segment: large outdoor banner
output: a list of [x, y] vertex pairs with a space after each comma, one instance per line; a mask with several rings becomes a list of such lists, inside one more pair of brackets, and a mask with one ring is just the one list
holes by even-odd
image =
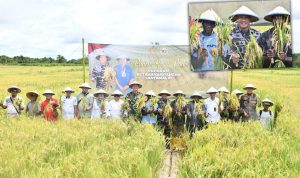
[[212, 86], [218, 88], [222, 86], [227, 86], [227, 72], [209, 72], [197, 73], [191, 72], [190, 66], [189, 47], [187, 46], [168, 46], [160, 45], [136, 46], [121, 45], [101, 44], [89, 43], [88, 46], [90, 74], [90, 80], [94, 87], [98, 89], [104, 89], [109, 92], [117, 89], [124, 93], [124, 94], [130, 92], [129, 84], [134, 80], [136, 80], [144, 86], [141, 89], [142, 92], [147, 92], [148, 90], [152, 90], [157, 93], [163, 89], [167, 89], [171, 94], [177, 90], [182, 90], [188, 95], [195, 91], [205, 91]]

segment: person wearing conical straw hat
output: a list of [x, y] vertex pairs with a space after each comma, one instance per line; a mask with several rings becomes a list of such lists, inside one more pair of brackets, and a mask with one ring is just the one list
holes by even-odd
[[122, 115], [121, 110], [123, 109], [121, 109], [124, 102], [124, 101], [120, 99], [123, 94], [123, 93], [118, 90], [116, 90], [110, 95], [114, 97], [114, 99], [108, 102], [106, 116], [108, 118], [116, 119], [117, 120], [121, 120]]
[[5, 97], [5, 98], [2, 104], [1, 102], [0, 105], [3, 109], [7, 109], [7, 116], [12, 117], [18, 116], [20, 115], [22, 110], [24, 110], [24, 101], [22, 97], [18, 94], [21, 93], [21, 89], [19, 87], [15, 86], [10, 86], [7, 90], [10, 94], [10, 96]]
[[115, 68], [116, 74], [116, 85], [115, 89], [125, 93], [126, 94], [130, 92], [131, 90], [129, 86], [130, 83], [134, 81], [133, 80], [135, 77], [134, 71], [133, 71], [132, 67], [127, 64], [127, 63], [130, 59], [125, 55], [121, 55], [116, 59], [120, 62], [119, 63]]
[[26, 95], [27, 97], [30, 101], [27, 103], [25, 111], [26, 111], [28, 117], [36, 117], [41, 115], [41, 105], [38, 101], [39, 95], [37, 91], [29, 91], [31, 92], [27, 92]]
[[[273, 27], [266, 31], [262, 33], [259, 39], [258, 38], [258, 43], [261, 47], [263, 50], [263, 67], [265, 68], [274, 67], [279, 63], [275, 61], [281, 60], [284, 63], [285, 67], [291, 67], [293, 66], [292, 62], [292, 46], [290, 37], [290, 33], [291, 33], [288, 29], [284, 30], [283, 28], [284, 26], [288, 26], [290, 21], [290, 12], [288, 12], [285, 8], [281, 6], [277, 6], [263, 18], [267, 21], [272, 22], [273, 26]], [[283, 31], [282, 33], [287, 34], [288, 37], [289, 35], [289, 40], [283, 44], [283, 51], [280, 51], [278, 43], [277, 45], [275, 44], [279, 42], [278, 41], [275, 28], [276, 27], [280, 30], [280, 26]]]
[[62, 117], [63, 119], [68, 120], [74, 119], [78, 114], [77, 102], [77, 98], [73, 96], [71, 96], [74, 91], [72, 88], [68, 87], [64, 89], [65, 96], [61, 96], [61, 101]]
[[256, 40], [259, 38], [260, 34], [261, 33], [254, 29], [250, 28], [251, 23], [257, 22], [259, 19], [257, 15], [249, 8], [245, 6], [242, 6], [234, 12], [233, 13], [229, 18], [230, 18], [232, 22], [236, 23], [236, 24], [235, 28], [231, 31], [232, 43], [230, 46], [230, 48], [229, 52], [227, 56], [227, 59], [231, 68], [235, 69], [239, 69], [243, 68], [244, 64], [243, 65], [243, 60], [246, 50], [246, 45], [250, 38], [250, 34], [254, 36]]
[[128, 86], [133, 90], [127, 94], [125, 98], [129, 105], [128, 112], [129, 116], [133, 116], [136, 119], [140, 121], [141, 119], [141, 117], [138, 110], [137, 106], [137, 102], [140, 97], [144, 97], [142, 93], [138, 90], [143, 87], [142, 86], [138, 81], [134, 81]]
[[177, 150], [181, 150], [184, 149], [183, 140], [184, 127], [186, 119], [185, 120], [186, 114], [186, 108], [187, 102], [185, 97], [186, 95], [180, 90], [178, 90], [172, 95], [176, 97], [176, 99], [171, 102], [172, 112], [171, 128], [172, 138], [172, 145], [173, 149]]
[[91, 119], [96, 119], [105, 118], [106, 116], [108, 102], [104, 99], [110, 95], [104, 90], [100, 89], [95, 92], [94, 93], [94, 100], [92, 109], [91, 114]]
[[192, 138], [196, 130], [201, 130], [204, 124], [202, 120], [203, 117], [204, 119], [203, 103], [199, 100], [203, 98], [201, 94], [197, 92], [195, 92], [189, 97], [193, 100], [187, 104], [187, 123], [186, 123], [188, 131], [190, 132], [190, 138]]
[[155, 110], [156, 111], [158, 106], [157, 105], [157, 101], [156, 94], [151, 90], [146, 93], [145, 94], [145, 95], [147, 98], [145, 102], [145, 106], [143, 107], [141, 112], [142, 114], [142, 123], [148, 123], [154, 125], [156, 124], [157, 118], [155, 114]]
[[94, 56], [93, 58], [97, 60], [97, 64], [94, 65], [91, 72], [91, 81], [94, 82], [95, 82], [97, 90], [98, 89], [105, 89], [107, 84], [107, 82], [104, 76], [105, 72], [105, 71], [109, 66], [109, 62], [108, 62], [111, 58], [102, 50], [104, 49], [95, 49], [90, 55], [90, 56]]
[[84, 83], [79, 86], [82, 90], [82, 92], [77, 95], [77, 99], [78, 115], [77, 117], [80, 118], [90, 118], [91, 116], [91, 112], [93, 104], [94, 99], [93, 95], [89, 93], [89, 91], [91, 88], [89, 84], [85, 83]]
[[248, 84], [244, 87], [244, 91], [245, 89], [247, 93], [242, 95], [240, 99], [240, 108], [242, 116], [242, 120], [244, 121], [248, 121], [250, 119], [256, 120], [258, 119], [257, 110], [256, 110], [258, 105], [260, 105], [258, 96], [254, 93], [252, 92], [257, 89], [256, 88], [253, 84]]
[[219, 122], [221, 117], [220, 118], [219, 109], [220, 109], [219, 106], [220, 101], [219, 100], [216, 96], [216, 95], [218, 91], [213, 87], [212, 87], [208, 89], [206, 93], [210, 95], [209, 96], [204, 102], [205, 118], [206, 123], [217, 123]]
[[274, 117], [274, 115], [272, 111], [268, 109], [272, 106], [273, 106], [273, 102], [267, 98], [262, 101], [263, 109], [264, 110], [259, 110], [258, 116], [259, 114], [259, 119], [262, 124], [263, 125], [268, 128], [271, 128], [271, 124]]
[[228, 89], [224, 86], [218, 89], [219, 95], [219, 106], [221, 119], [229, 119], [229, 112], [227, 112], [228, 110], [228, 101], [227, 97], [229, 93]]
[[199, 60], [203, 63], [199, 65], [201, 66], [194, 66], [194, 69], [207, 70], [215, 70], [214, 62], [213, 58], [216, 56], [217, 44], [217, 36], [215, 32], [213, 31], [216, 25], [216, 23], [220, 21], [220, 19], [213, 9], [208, 9], [199, 16], [201, 17], [197, 20], [202, 23], [203, 29], [203, 30], [200, 34], [199, 48], [194, 55], [198, 55], [198, 60], [201, 59]]
[[165, 118], [164, 114], [165, 110], [165, 106], [166, 108], [167, 104], [170, 104], [170, 102], [169, 98], [171, 95], [167, 90], [163, 89], [158, 95], [160, 97], [157, 104], [157, 113], [156, 111], [157, 117], [157, 123], [158, 127], [162, 130], [165, 137], [166, 144], [166, 148], [169, 149], [170, 147], [170, 135], [171, 131], [170, 126], [168, 120], [168, 118]]
[[244, 94], [243, 92], [237, 89], [233, 90], [232, 93], [236, 95], [238, 98], [239, 100], [240, 98], [240, 96]]
[[58, 112], [59, 102], [54, 98], [53, 97], [55, 94], [52, 90], [48, 89], [42, 94], [45, 96], [45, 100], [41, 103], [41, 110], [44, 115], [44, 118], [49, 121], [57, 121], [58, 119]]

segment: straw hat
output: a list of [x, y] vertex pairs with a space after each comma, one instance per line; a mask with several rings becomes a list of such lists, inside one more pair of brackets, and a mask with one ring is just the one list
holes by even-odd
[[113, 96], [123, 96], [122, 92], [118, 91], [120, 90], [116, 90], [110, 95]]
[[129, 86], [131, 89], [133, 85], [138, 85], [140, 89], [141, 87], [142, 89], [142, 86], [139, 82], [135, 81], [133, 81]]
[[243, 92], [237, 89], [236, 89], [231, 93], [238, 95], [239, 94], [243, 94]]
[[166, 90], [164, 88], [161, 92], [160, 90], [160, 94], [159, 92], [158, 96], [165, 95], [170, 96], [171, 94]]
[[50, 95], [55, 95], [55, 94], [52, 90], [48, 89], [44, 91], [43, 95], [52, 94]]
[[89, 54], [89, 57], [94, 58], [98, 60], [99, 60], [100, 56], [106, 56], [107, 58], [107, 60], [111, 60], [111, 58], [104, 52], [102, 48], [100, 48], [95, 50]]
[[175, 96], [181, 95], [185, 96], [185, 95], [182, 90], [178, 90], [172, 95]]
[[149, 91], [144, 95], [149, 96], [156, 96], [156, 94], [151, 90]]
[[94, 91], [94, 95], [96, 98], [98, 94], [103, 94], [105, 98], [106, 97], [110, 95], [105, 91], [106, 90], [101, 89], [97, 90], [95, 93]]
[[64, 92], [69, 92], [74, 93], [74, 90], [72, 88], [68, 87], [64, 89]]
[[268, 21], [272, 22], [273, 15], [274, 16], [290, 16], [290, 12], [289, 12], [284, 8], [282, 6], [278, 6], [275, 8], [267, 14], [264, 18], [267, 22]]
[[250, 18], [250, 22], [255, 22], [259, 20], [258, 16], [250, 9], [249, 8], [245, 6], [242, 6], [234, 12], [233, 13], [229, 18], [231, 18], [231, 19], [234, 23], [237, 19], [237, 17], [242, 15], [249, 16]]
[[257, 88], [255, 86], [251, 84], [248, 84], [242, 89], [246, 90], [247, 88], [251, 88], [255, 90]]
[[125, 59], [128, 61], [131, 59], [127, 57], [129, 56], [124, 55], [120, 55], [116, 58], [118, 59], [116, 60]]
[[79, 88], [86, 88], [91, 89], [91, 87], [88, 83], [84, 83], [80, 85]]
[[195, 91], [190, 97], [191, 98], [198, 97], [202, 98], [202, 95], [199, 93]]
[[273, 106], [273, 102], [267, 98], [265, 99], [261, 102], [265, 105]]
[[213, 87], [212, 87], [208, 89], [206, 93], [209, 94], [213, 93], [217, 93], [219, 91], [217, 90]]
[[217, 14], [213, 9], [209, 9], [207, 10], [201, 14], [199, 19], [197, 20], [201, 22], [206, 21], [216, 22], [220, 21], [220, 18]]
[[218, 91], [219, 92], [229, 93], [229, 92], [226, 87], [222, 86], [224, 87], [219, 88]]
[[31, 91], [26, 93], [27, 99], [28, 97], [30, 100], [30, 96], [35, 95], [37, 95], [38, 98], [39, 95], [37, 91]]
[[17, 93], [21, 93], [21, 89], [19, 87], [15, 86], [10, 86], [10, 88], [9, 86], [7, 90], [10, 94], [12, 90], [15, 89], [17, 90]]

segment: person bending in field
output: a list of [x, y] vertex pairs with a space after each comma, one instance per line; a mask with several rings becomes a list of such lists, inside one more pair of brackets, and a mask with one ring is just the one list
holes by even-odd
[[262, 102], [263, 107], [264, 109], [259, 111], [258, 115], [259, 117], [259, 119], [262, 124], [263, 125], [267, 128], [271, 128], [271, 124], [274, 117], [273, 113], [270, 109], [269, 111], [269, 107], [273, 106], [273, 102], [272, 101], [268, 99], [264, 99]]
[[2, 103], [0, 103], [0, 105], [3, 109], [7, 109], [7, 116], [11, 117], [15, 117], [20, 115], [22, 110], [24, 110], [24, 103], [23, 98], [18, 95], [20, 92], [21, 94], [21, 89], [16, 86], [10, 86], [7, 91], [10, 93], [10, 96], [5, 97], [4, 102]]
[[39, 93], [38, 95], [37, 91], [31, 91], [26, 94], [27, 97], [30, 101], [27, 103], [26, 108], [26, 112], [27, 116], [32, 117], [36, 117], [41, 115], [41, 104], [37, 101], [39, 97]]
[[78, 114], [77, 103], [77, 98], [73, 96], [71, 96], [74, 91], [72, 88], [68, 87], [64, 89], [65, 95], [66, 96], [62, 96], [61, 99], [61, 100], [62, 118], [66, 120], [70, 120], [75, 118]]
[[45, 96], [45, 100], [41, 103], [41, 110], [46, 120], [51, 121], [57, 121], [58, 119], [58, 110], [59, 104], [57, 100], [53, 98], [53, 94], [54, 95], [56, 94], [51, 90], [47, 90], [42, 94]]

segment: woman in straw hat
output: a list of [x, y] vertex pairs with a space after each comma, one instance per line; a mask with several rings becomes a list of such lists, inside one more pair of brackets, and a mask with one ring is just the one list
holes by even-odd
[[141, 116], [139, 114], [137, 106], [137, 102], [140, 97], [143, 97], [143, 95], [139, 90], [142, 86], [139, 82], [135, 81], [134, 81], [128, 86], [133, 90], [126, 95], [126, 99], [129, 104], [129, 108], [128, 110], [129, 116], [137, 117], [136, 118], [136, 119], [141, 120]]
[[217, 123], [219, 122], [221, 117], [220, 118], [219, 109], [219, 102], [220, 102], [218, 98], [216, 97], [216, 93], [219, 91], [212, 87], [211, 88], [210, 87], [206, 93], [210, 95], [209, 96], [204, 102], [205, 118], [206, 123]]
[[271, 124], [274, 117], [274, 115], [272, 111], [268, 109], [272, 106], [273, 106], [273, 102], [267, 98], [262, 101], [263, 109], [264, 110], [260, 110], [258, 114], [259, 118], [259, 119], [262, 124], [263, 125], [268, 128], [271, 128]]
[[24, 110], [24, 99], [17, 94], [21, 93], [21, 89], [19, 87], [15, 86], [10, 86], [7, 90], [10, 94], [10, 96], [5, 97], [4, 102], [2, 103], [0, 103], [0, 105], [3, 109], [7, 109], [7, 116], [12, 117], [18, 116], [20, 115], [22, 110]]
[[229, 53], [227, 56], [227, 60], [229, 60], [229, 64], [231, 68], [235, 69], [239, 69], [243, 68], [244, 64], [243, 65], [243, 60], [246, 50], [246, 45], [250, 38], [250, 34], [254, 36], [256, 40], [259, 38], [260, 34], [257, 30], [250, 28], [251, 23], [257, 22], [259, 19], [258, 17], [252, 10], [245, 6], [242, 6], [234, 12], [230, 17], [231, 21], [236, 23], [236, 27], [231, 31], [232, 43], [230, 47]]
[[135, 76], [132, 67], [127, 64], [127, 61], [131, 60], [125, 55], [121, 55], [116, 59], [120, 62], [119, 63], [115, 68], [116, 74], [116, 85], [115, 89], [125, 93], [126, 94], [130, 92], [131, 90], [129, 86], [129, 85], [133, 80]]
[[78, 118], [90, 118], [91, 116], [91, 111], [93, 104], [94, 99], [93, 95], [89, 93], [89, 91], [91, 88], [89, 84], [85, 83], [81, 85], [78, 87], [82, 89], [82, 92], [77, 95], [77, 99], [78, 113]]
[[105, 118], [107, 109], [108, 102], [104, 99], [109, 96], [107, 92], [101, 89], [100, 89], [94, 93], [94, 100], [92, 109], [91, 114], [91, 119], [96, 119]]
[[155, 125], [157, 120], [157, 118], [155, 114], [157, 109], [157, 102], [155, 93], [151, 90], [145, 94], [147, 98], [145, 102], [145, 107], [143, 107], [141, 113], [142, 111], [142, 123], [147, 123]]
[[91, 74], [91, 80], [96, 83], [96, 88], [99, 89], [105, 89], [107, 84], [107, 80], [106, 82], [104, 75], [105, 71], [109, 66], [109, 64], [108, 62], [111, 58], [107, 56], [107, 54], [101, 49], [97, 49], [91, 53], [90, 56], [94, 56], [95, 57], [92, 57], [96, 59], [98, 63], [94, 66], [93, 67]]
[[169, 99], [169, 98], [171, 95], [168, 91], [164, 89], [157, 95], [161, 97], [160, 98], [158, 101], [157, 106], [157, 113], [156, 111], [157, 117], [157, 124], [160, 129], [162, 129], [163, 133], [165, 137], [166, 144], [166, 148], [169, 149], [170, 147], [170, 135], [171, 131], [169, 123], [167, 118], [164, 117], [164, 113], [166, 105], [171, 102]]
[[240, 113], [241, 111], [243, 121], [248, 121], [251, 117], [251, 119], [256, 120], [258, 119], [257, 110], [257, 106], [260, 105], [258, 96], [254, 93], [252, 92], [257, 89], [256, 88], [255, 86], [251, 84], [247, 84], [244, 88], [244, 91], [245, 89], [247, 93], [242, 95], [240, 99]]
[[78, 114], [77, 103], [77, 98], [73, 96], [71, 96], [74, 91], [72, 88], [68, 87], [64, 89], [65, 96], [62, 96], [61, 99], [62, 117], [63, 119], [68, 120], [74, 119]]
[[45, 119], [49, 121], [57, 121], [58, 119], [58, 112], [57, 110], [59, 106], [59, 104], [57, 100], [52, 97], [56, 94], [53, 91], [48, 89], [42, 94], [45, 96], [45, 100], [41, 103], [41, 110], [44, 115]]
[[[190, 132], [190, 138], [192, 138], [195, 131], [197, 130], [201, 130], [204, 124], [202, 121], [203, 116], [204, 118], [204, 113], [203, 106], [204, 106], [200, 100], [201, 98], [202, 100], [202, 96], [200, 93], [196, 92], [195, 92], [189, 97], [192, 99], [187, 105], [187, 123], [186, 123], [188, 131]], [[200, 108], [198, 107], [201, 106]]]
[[118, 90], [116, 90], [110, 95], [114, 97], [114, 99], [108, 102], [106, 116], [108, 118], [116, 119], [117, 120], [121, 120], [122, 114], [124, 113], [121, 113], [121, 109], [124, 102], [124, 101], [120, 99], [123, 94], [123, 93]]
[[[292, 67], [292, 47], [291, 40], [290, 40], [286, 43], [284, 45], [283, 51], [278, 51], [278, 45], [276, 45], [277, 41], [279, 41], [275, 38], [276, 34], [275, 27], [273, 27], [261, 34], [260, 38], [258, 40], [259, 45], [262, 47], [263, 51], [263, 66], [264, 68], [275, 67], [276, 65], [276, 61], [280, 60], [284, 63], [285, 67]], [[275, 8], [267, 14], [264, 18], [267, 21], [272, 22], [273, 26], [280, 26], [282, 27], [284, 23], [288, 23], [285, 25], [289, 25], [290, 19], [290, 13], [285, 9], [281, 6], [278, 6]], [[290, 31], [287, 31], [282, 33], [289, 33], [290, 35]]]
[[30, 100], [27, 104], [26, 106], [26, 110], [27, 116], [32, 117], [40, 116], [41, 114], [41, 105], [38, 101], [39, 95], [37, 92], [38, 91], [33, 91], [26, 93], [27, 98]]

